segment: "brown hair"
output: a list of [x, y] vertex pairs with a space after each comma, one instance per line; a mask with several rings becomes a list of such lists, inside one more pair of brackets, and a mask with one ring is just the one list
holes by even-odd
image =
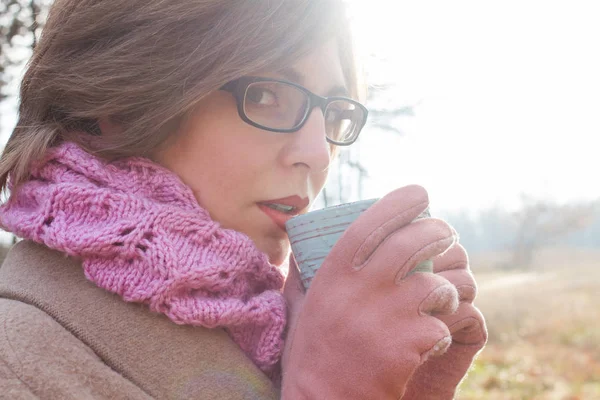
[[[19, 119], [0, 160], [0, 188], [5, 190], [9, 173], [13, 185], [18, 185], [27, 179], [30, 164], [43, 155], [47, 148], [68, 138], [106, 158], [147, 154], [166, 139], [176, 128], [182, 116], [198, 101], [230, 80], [264, 69], [286, 66], [329, 38], [338, 37], [341, 61], [352, 95], [359, 96], [349, 31], [341, 0], [188, 0], [168, 1], [146, 0], [55, 0], [39, 42], [34, 51], [21, 85]], [[118, 123], [122, 130], [118, 135], [103, 135], [97, 138], [99, 145], [92, 149], [69, 133], [80, 131], [99, 134], [98, 122], [102, 117]]]

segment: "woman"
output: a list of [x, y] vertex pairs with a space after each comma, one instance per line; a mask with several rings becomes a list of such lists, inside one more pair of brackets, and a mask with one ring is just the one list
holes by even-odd
[[[20, 118], [0, 161], [0, 186], [12, 190], [0, 213], [1, 226], [25, 239], [12, 249], [0, 271], [0, 317], [5, 331], [0, 343], [0, 386], [9, 398], [191, 398], [214, 399], [310, 398], [345, 399], [450, 398], [487, 337], [482, 317], [471, 304], [476, 292], [464, 250], [456, 242], [456, 232], [441, 220], [429, 219], [409, 224], [428, 205], [427, 194], [421, 187], [402, 188], [386, 196], [354, 223], [328, 257], [307, 294], [300, 289], [294, 259], [283, 290], [289, 243], [283, 224], [294, 215], [306, 212], [323, 186], [337, 147], [353, 144], [365, 123], [368, 111], [356, 100], [361, 97], [342, 3], [336, 0], [252, 1], [103, 1], [56, 0], [22, 83]], [[436, 274], [409, 274], [412, 265], [434, 257]]]

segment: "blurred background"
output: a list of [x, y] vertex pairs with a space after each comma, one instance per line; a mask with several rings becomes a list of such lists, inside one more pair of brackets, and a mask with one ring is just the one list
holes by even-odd
[[[381, 196], [398, 187], [414, 183], [426, 187], [430, 195], [432, 213], [451, 222], [461, 235], [461, 243], [467, 248], [480, 288], [477, 304], [487, 317], [490, 339], [463, 385], [458, 399], [600, 399], [600, 192], [599, 173], [600, 101], [600, 3], [596, 1], [432, 1], [348, 0], [354, 30], [369, 88], [370, 121], [356, 144], [342, 151], [316, 207]], [[16, 121], [17, 93], [20, 76], [43, 25], [49, 0], [0, 0], [0, 146], [4, 145]], [[3, 233], [2, 242], [8, 247], [14, 238]]]

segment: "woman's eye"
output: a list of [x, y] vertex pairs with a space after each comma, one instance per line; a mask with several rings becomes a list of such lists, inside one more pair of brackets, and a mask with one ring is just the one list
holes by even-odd
[[341, 113], [341, 110], [331, 108], [327, 110], [326, 122], [333, 123], [337, 121], [338, 120]]
[[272, 106], [277, 104], [277, 98], [275, 94], [271, 91], [267, 89], [263, 88], [249, 88], [247, 92], [246, 99], [256, 104], [264, 106]]

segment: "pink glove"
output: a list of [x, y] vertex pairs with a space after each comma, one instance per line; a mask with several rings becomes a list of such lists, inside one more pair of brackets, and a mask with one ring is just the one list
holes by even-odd
[[361, 399], [399, 399], [404, 393], [406, 384], [416, 369], [431, 355], [442, 353], [447, 349], [451, 339], [447, 326], [432, 314], [449, 314], [455, 311], [458, 304], [458, 295], [454, 286], [441, 276], [428, 273], [407, 274], [420, 262], [432, 258], [446, 251], [456, 241], [455, 231], [441, 220], [425, 219], [409, 223], [428, 207], [427, 193], [419, 186], [410, 186], [390, 193], [364, 212], [343, 235], [325, 260], [317, 273], [305, 298], [301, 292], [295, 263], [290, 264], [291, 269], [284, 293], [291, 304], [291, 324], [283, 357], [283, 379], [282, 398], [286, 400], [309, 399], [346, 400]]
[[484, 318], [480, 312], [473, 304], [477, 289], [475, 281], [469, 269], [468, 258], [467, 254], [463, 247], [457, 244], [446, 253], [434, 260], [434, 272], [446, 278], [456, 286], [460, 296], [460, 303], [457, 312], [451, 315], [439, 316], [440, 320], [444, 321], [452, 334], [452, 343], [447, 352], [441, 356], [429, 359], [425, 364], [418, 368], [408, 385], [403, 400], [421, 399], [432, 400], [448, 400], [453, 399], [458, 385], [466, 374], [473, 361], [475, 356], [485, 345], [487, 338], [487, 332]]

